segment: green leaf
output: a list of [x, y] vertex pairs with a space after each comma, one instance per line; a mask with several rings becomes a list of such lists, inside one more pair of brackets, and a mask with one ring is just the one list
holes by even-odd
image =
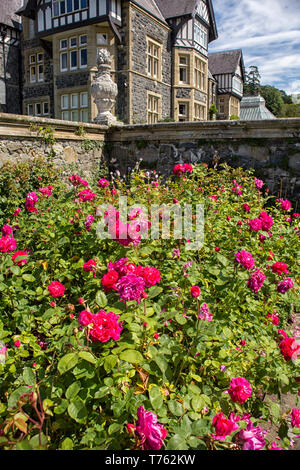
[[174, 416], [178, 416], [179, 417], [183, 415], [184, 413], [184, 409], [182, 405], [178, 401], [174, 400], [170, 400], [168, 403], [168, 407], [170, 411]]
[[107, 305], [108, 301], [106, 296], [104, 292], [100, 291], [96, 294], [95, 300], [97, 304], [100, 308], [104, 308]]
[[92, 364], [96, 364], [97, 360], [96, 359], [90, 352], [86, 351], [80, 351], [79, 353], [79, 357]]
[[62, 441], [61, 446], [60, 445], [61, 450], [73, 450], [73, 441], [69, 438], [68, 437], [66, 438]]
[[110, 355], [106, 357], [105, 356], [104, 363], [104, 369], [107, 371], [105, 372], [110, 372], [116, 365], [118, 361], [118, 359], [116, 355]]
[[184, 438], [178, 434], [175, 434], [168, 442], [166, 448], [166, 450], [184, 450], [188, 449]]
[[54, 413], [56, 414], [60, 414], [64, 413], [67, 408], [68, 404], [69, 404], [68, 400], [64, 399], [61, 399], [60, 403], [56, 406], [54, 408]]
[[29, 391], [28, 386], [21, 386], [13, 392], [12, 393], [9, 398], [8, 401], [8, 409], [12, 409], [16, 407], [17, 405], [17, 403], [21, 395], [28, 392]]
[[78, 398], [72, 402], [68, 407], [68, 412], [69, 416], [77, 422], [79, 423], [83, 423], [85, 422], [88, 415], [88, 412], [83, 401]]
[[26, 273], [22, 275], [22, 277], [25, 281], [29, 282], [33, 282], [35, 281], [35, 277], [33, 275], [29, 274], [26, 274]]
[[228, 339], [232, 338], [233, 335], [231, 330], [227, 327], [224, 327], [223, 330], [223, 332], [222, 332], [224, 336]]
[[74, 367], [78, 362], [78, 357], [77, 353], [69, 353], [62, 357], [58, 363], [58, 369], [61, 374], [63, 374]]
[[160, 390], [157, 386], [153, 386], [150, 388], [149, 395], [150, 400], [152, 407], [156, 410], [158, 410], [163, 404], [163, 399], [162, 394]]
[[195, 395], [192, 399], [192, 406], [195, 411], [199, 411], [203, 408], [204, 404], [204, 400], [202, 399], [201, 395]]
[[142, 354], [138, 351], [130, 349], [128, 349], [120, 353], [120, 359], [126, 362], [133, 363], [140, 363], [144, 361]]
[[71, 400], [75, 398], [79, 392], [81, 388], [81, 383], [78, 381], [74, 382], [67, 388], [67, 389], [65, 394], [67, 399]]
[[31, 385], [31, 386], [35, 384], [36, 377], [34, 373], [30, 367], [25, 367], [23, 373], [23, 379], [26, 385]]
[[152, 286], [148, 291], [148, 299], [150, 299], [154, 298], [160, 294], [163, 290], [161, 287], [157, 286]]
[[121, 425], [123, 424], [113, 423], [109, 426], [108, 430], [108, 434], [110, 435], [117, 432], [120, 432], [123, 426]]
[[19, 275], [20, 273], [20, 268], [17, 266], [11, 266], [10, 271], [11, 269], [11, 272], [15, 275]]

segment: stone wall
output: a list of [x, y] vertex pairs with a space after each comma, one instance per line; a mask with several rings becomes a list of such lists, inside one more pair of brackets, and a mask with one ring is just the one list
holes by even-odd
[[[75, 168], [87, 177], [95, 174], [104, 163], [104, 157], [111, 171], [118, 169], [124, 174], [128, 173], [142, 157], [142, 168], [154, 169], [159, 173], [165, 175], [171, 174], [174, 164], [186, 162], [194, 164], [205, 163], [212, 165], [225, 162], [234, 167], [254, 168], [257, 176], [264, 180], [272, 193], [298, 202], [298, 213], [300, 209], [300, 118], [259, 121], [216, 121], [169, 123], [160, 123], [152, 125], [129, 125], [110, 127], [41, 118], [7, 114], [0, 114], [0, 166], [7, 161], [12, 162], [30, 160], [38, 156], [43, 156], [52, 150], [54, 162], [61, 167]], [[47, 144], [47, 138], [41, 136], [33, 129], [33, 125], [52, 130], [54, 141], [53, 145]]]
[[[0, 167], [7, 162], [15, 163], [34, 160], [36, 158], [50, 155], [55, 165], [62, 169], [62, 174], [72, 171], [79, 172], [82, 176], [87, 177], [98, 173], [103, 163], [103, 148], [107, 127], [91, 124], [76, 123], [51, 119], [12, 115], [0, 113]], [[39, 131], [46, 130], [44, 135]]]
[[110, 129], [106, 139], [109, 144], [105, 146], [109, 151], [107, 159], [112, 169], [118, 167], [123, 174], [130, 168], [134, 167], [136, 162], [142, 158], [142, 167], [154, 169], [160, 174], [171, 174], [174, 163], [206, 163], [210, 165], [216, 161], [220, 163], [226, 162], [233, 167], [254, 168], [256, 175], [265, 181], [271, 192], [300, 202], [300, 118], [282, 119], [260, 121], [218, 121], [171, 123], [161, 123], [153, 125], [133, 125]]
[[[172, 67], [171, 63], [172, 59], [171, 53], [168, 49], [169, 30], [136, 8], [132, 8], [131, 18], [132, 30], [131, 55], [131, 106], [134, 111], [132, 118], [132, 122], [147, 123], [147, 92], [153, 93], [161, 97], [161, 119], [171, 116], [171, 81]], [[161, 66], [162, 76], [157, 80], [147, 77], [147, 38], [155, 41], [161, 45]]]

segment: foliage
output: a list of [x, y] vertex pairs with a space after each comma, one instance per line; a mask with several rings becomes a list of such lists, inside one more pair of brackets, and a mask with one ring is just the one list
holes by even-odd
[[218, 110], [215, 104], [214, 103], [210, 106], [209, 111], [210, 117], [211, 117], [219, 112], [218, 111]]
[[[32, 449], [63, 450], [143, 448], [136, 414], [146, 410], [156, 415], [161, 427], [155, 426], [166, 449], [241, 449], [241, 431], [250, 421], [256, 426], [271, 421], [278, 431], [282, 448], [289, 448], [288, 414], [282, 415], [278, 405], [267, 397], [288, 392], [297, 393], [299, 385], [295, 379], [300, 376], [299, 359], [286, 360], [281, 353], [279, 328], [289, 333], [291, 313], [299, 307], [298, 287], [299, 279], [299, 234], [296, 218], [282, 208], [282, 203], [274, 201], [250, 172], [224, 166], [210, 170], [205, 164], [195, 167], [180, 165], [180, 171], [163, 183], [155, 172], [133, 172], [130, 186], [115, 177], [109, 186], [105, 180], [92, 187], [79, 177], [73, 178], [74, 187], [60, 179], [51, 166], [41, 165], [34, 168], [20, 165], [7, 167], [0, 175], [2, 206], [1, 227], [10, 224], [18, 248], [0, 253], [0, 351], [0, 444], [3, 449], [28, 450]], [[189, 240], [183, 237], [142, 238], [138, 243], [126, 245], [109, 238], [101, 239], [96, 228], [102, 218], [98, 208], [103, 204], [110, 204], [118, 209], [120, 195], [126, 196], [130, 206], [149, 208], [156, 204], [205, 204], [205, 238], [203, 247], [191, 251]], [[121, 301], [118, 288], [104, 288], [103, 276], [110, 272], [112, 264], [126, 257], [125, 266], [131, 272], [148, 267], [156, 268], [161, 273], [138, 300]], [[91, 341], [91, 325], [77, 319], [103, 310], [122, 323], [120, 338], [106, 341]], [[277, 291], [279, 276], [270, 267], [276, 261], [286, 263], [295, 286], [284, 294]], [[222, 413], [228, 418], [234, 413], [240, 417], [224, 440], [216, 439], [215, 417]], [[252, 391], [245, 402], [233, 401], [232, 380], [242, 376], [250, 383]], [[266, 210], [275, 222], [267, 232], [250, 230], [248, 221], [259, 217]], [[258, 267], [267, 275], [260, 290], [253, 292], [246, 283]], [[249, 251], [255, 260], [255, 268], [248, 270], [236, 261], [236, 252]], [[275, 313], [280, 323], [276, 326], [268, 315]], [[27, 196], [28, 191], [38, 194], [37, 202]], [[28, 253], [13, 259], [12, 254], [20, 250]], [[265, 449], [272, 445], [265, 436]], [[49, 189], [41, 194], [39, 188]], [[193, 217], [193, 229], [197, 220]]]
[[284, 103], [281, 92], [276, 88], [272, 86], [268, 85], [264, 86], [260, 86], [260, 94], [262, 95], [266, 102], [266, 106], [275, 116], [279, 116], [282, 110]]
[[280, 117], [284, 117], [288, 118], [295, 117], [300, 117], [300, 104], [295, 104], [291, 103], [293, 104], [284, 104], [281, 110], [279, 118]]
[[261, 77], [257, 66], [251, 66], [250, 65], [249, 70], [245, 75], [244, 94], [246, 96], [251, 95], [249, 96], [253, 96], [258, 95], [260, 91], [260, 79]]

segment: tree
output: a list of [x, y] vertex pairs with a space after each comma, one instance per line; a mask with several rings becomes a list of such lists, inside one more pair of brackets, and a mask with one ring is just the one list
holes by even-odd
[[279, 90], [282, 96], [284, 103], [285, 104], [292, 104], [292, 99], [291, 95], [287, 95], [287, 93], [283, 90]]
[[244, 95], [247, 96], [254, 96], [259, 94], [260, 90], [260, 79], [261, 77], [257, 66], [250, 66], [249, 68], [249, 72], [245, 74]]
[[266, 101], [266, 106], [275, 116], [279, 116], [283, 108], [284, 102], [281, 92], [276, 88], [272, 86], [268, 85], [264, 85], [266, 86], [260, 86], [260, 93]]
[[280, 117], [292, 118], [293, 117], [300, 117], [300, 104], [295, 104], [291, 103], [293, 104], [284, 104], [280, 114]]

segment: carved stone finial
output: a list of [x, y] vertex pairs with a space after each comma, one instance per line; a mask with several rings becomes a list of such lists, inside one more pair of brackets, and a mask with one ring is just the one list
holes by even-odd
[[106, 49], [100, 49], [97, 56], [97, 63], [98, 71], [91, 85], [91, 92], [98, 110], [98, 114], [94, 121], [95, 123], [109, 125], [114, 124], [118, 124], [116, 117], [112, 115], [111, 110], [115, 103], [115, 100], [118, 93], [118, 89], [116, 83], [112, 80], [110, 72], [111, 68], [111, 57], [109, 51]]
[[111, 58], [109, 51], [106, 49], [100, 49], [97, 56], [97, 65], [99, 70], [99, 66], [104, 65], [110, 65], [112, 61]]

